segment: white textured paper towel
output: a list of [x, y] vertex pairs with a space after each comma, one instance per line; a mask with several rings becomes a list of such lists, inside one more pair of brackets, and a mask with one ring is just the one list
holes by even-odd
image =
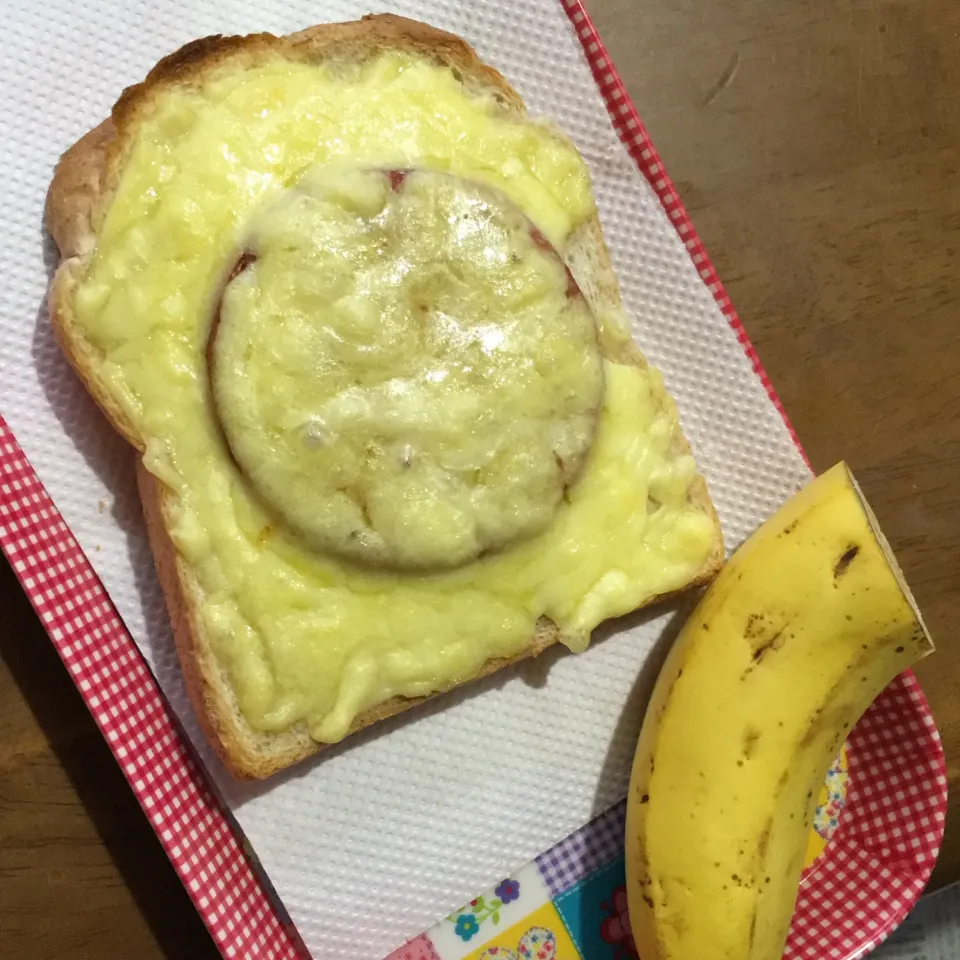
[[[638, 718], [627, 703], [636, 678], [671, 614], [629, 622], [581, 657], [553, 653], [544, 663], [506, 672], [351, 739], [322, 758], [258, 788], [238, 788], [209, 755], [185, 697], [135, 495], [131, 454], [104, 422], [53, 345], [42, 301], [54, 254], [41, 229], [44, 194], [59, 153], [106, 115], [123, 86], [139, 81], [157, 59], [197, 35], [262, 30], [285, 33], [322, 20], [355, 18], [370, 8], [347, 0], [223, 0], [219, 2], [92, 0], [16, 0], [5, 7], [0, 53], [0, 150], [4, 227], [0, 234], [0, 378], [2, 411], [104, 583], [205, 760], [315, 958], [376, 960], [624, 795]], [[619, 143], [559, 0], [411, 0], [384, 5], [463, 35], [515, 84], [533, 112], [553, 116], [572, 135], [591, 166], [600, 213], [638, 340], [650, 360], [662, 368], [721, 516], [729, 545], [734, 545], [808, 476], [779, 416], [653, 194]]]

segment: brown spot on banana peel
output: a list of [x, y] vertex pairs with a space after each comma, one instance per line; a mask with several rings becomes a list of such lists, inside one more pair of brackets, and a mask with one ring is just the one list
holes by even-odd
[[786, 641], [785, 632], [785, 628], [781, 628], [768, 639], [754, 649], [752, 657], [755, 664], [760, 664], [768, 654], [781, 648]]
[[772, 826], [772, 822], [769, 821], [761, 833], [758, 840], [758, 857], [762, 865], [765, 862], [768, 850]]
[[[829, 727], [847, 733], [858, 718], [849, 716], [849, 705], [841, 702], [838, 693], [846, 681], [841, 677], [825, 696], [822, 704], [812, 715], [810, 724], [799, 743], [800, 749], [808, 746]], [[860, 671], [873, 659], [874, 654], [866, 645], [862, 645], [862, 651], [848, 667], [849, 671]], [[863, 682], [869, 678], [869, 674], [862, 674]], [[841, 736], [838, 742], [842, 742]]]
[[855, 544], [851, 544], [841, 556], [836, 563], [833, 570], [833, 575], [835, 583], [844, 575], [853, 561], [859, 553], [860, 547]]
[[742, 755], [745, 760], [751, 759], [755, 751], [757, 745], [762, 735], [761, 731], [755, 727], [751, 726], [747, 726], [744, 731], [742, 743]]
[[822, 734], [830, 729], [845, 729], [853, 724], [849, 722], [849, 707], [845, 704], [821, 707], [814, 712], [810, 724], [798, 743], [801, 749], [806, 748]]
[[773, 616], [763, 613], [755, 613], [748, 616], [743, 632], [744, 639], [750, 644], [752, 665], [743, 672], [740, 679], [745, 679], [752, 670], [752, 666], [761, 663], [768, 654], [781, 648], [790, 636], [786, 631], [790, 623], [790, 619], [783, 619], [779, 616]]

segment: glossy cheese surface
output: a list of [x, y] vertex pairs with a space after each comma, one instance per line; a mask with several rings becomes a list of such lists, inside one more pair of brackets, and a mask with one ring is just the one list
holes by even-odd
[[492, 101], [467, 96], [448, 69], [387, 54], [351, 72], [283, 61], [211, 78], [200, 90], [166, 90], [141, 125], [74, 304], [77, 320], [102, 359], [101, 374], [146, 441], [145, 466], [179, 494], [172, 534], [177, 549], [190, 563], [203, 593], [199, 615], [236, 692], [241, 711], [255, 729], [279, 732], [302, 720], [319, 741], [339, 740], [361, 712], [396, 695], [421, 696], [468, 679], [490, 658], [515, 656], [528, 646], [539, 617], [552, 618], [568, 646], [582, 650], [594, 626], [688, 582], [710, 552], [713, 522], [687, 499], [695, 473], [693, 459], [669, 454], [678, 430], [676, 414], [656, 371], [603, 361], [603, 393], [595, 435], [579, 476], [541, 530], [443, 573], [396, 571], [361, 565], [310, 545], [264, 505], [225, 449], [211, 399], [205, 350], [214, 311], [255, 219], [317, 167], [343, 161], [392, 169], [416, 167], [447, 172], [503, 191], [556, 247], [594, 211], [586, 169], [574, 147], [546, 126], [505, 119]]
[[601, 357], [595, 320], [560, 258], [527, 217], [504, 194], [447, 173], [328, 164], [315, 168], [252, 218], [243, 255], [223, 296], [208, 356], [219, 418], [234, 457], [260, 494], [289, 525], [318, 549], [360, 562], [402, 570], [451, 568], [544, 530], [581, 469], [592, 440], [603, 392]]

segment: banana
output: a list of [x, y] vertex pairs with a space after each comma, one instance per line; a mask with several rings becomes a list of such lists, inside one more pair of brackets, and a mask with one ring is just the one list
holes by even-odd
[[632, 928], [642, 960], [779, 960], [786, 941], [819, 790], [831, 762], [857, 719], [892, 678], [934, 649], [919, 612], [886, 541], [846, 465], [842, 462], [809, 484], [781, 508], [742, 545], [703, 596], [668, 656], [644, 719], [631, 778], [626, 827], [627, 887]]

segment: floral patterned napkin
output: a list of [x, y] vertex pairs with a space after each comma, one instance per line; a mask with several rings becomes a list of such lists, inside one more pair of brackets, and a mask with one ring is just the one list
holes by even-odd
[[[386, 960], [637, 960], [627, 909], [623, 849], [625, 802], [621, 802], [513, 874], [392, 954]], [[807, 852], [807, 867], [811, 867], [820, 857], [837, 826], [845, 802], [849, 775], [845, 749], [830, 768], [822, 791]]]
[[625, 808], [622, 802], [515, 873], [394, 953], [387, 960], [626, 960], [637, 957], [628, 923], [622, 847]]

